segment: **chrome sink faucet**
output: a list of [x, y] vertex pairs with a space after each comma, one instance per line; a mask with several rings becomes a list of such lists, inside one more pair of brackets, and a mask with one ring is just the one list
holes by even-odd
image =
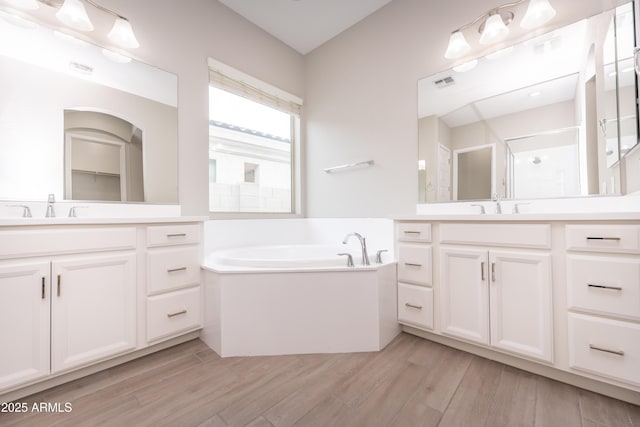
[[496, 194], [493, 195], [493, 201], [497, 202], [496, 203], [496, 213], [498, 214], [502, 214], [502, 210], [500, 200], [501, 202], [501, 195], [500, 195], [496, 193]]
[[55, 216], [54, 204], [55, 202], [55, 195], [52, 193], [48, 195], [48, 198], [46, 212], [45, 217], [50, 218], [56, 217]]
[[346, 244], [350, 238], [350, 237], [355, 236], [359, 241], [361, 246], [362, 252], [362, 264], [366, 266], [370, 266], [370, 262], [368, 257], [366, 244], [366, 240], [363, 236], [358, 233], [353, 232], [355, 233], [350, 233], [345, 236], [342, 243]]

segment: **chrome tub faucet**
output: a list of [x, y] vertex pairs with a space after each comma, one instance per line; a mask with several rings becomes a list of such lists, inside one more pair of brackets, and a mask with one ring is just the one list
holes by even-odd
[[366, 244], [366, 240], [363, 236], [358, 233], [353, 232], [355, 233], [350, 233], [345, 236], [342, 243], [346, 244], [350, 238], [350, 237], [355, 236], [359, 241], [361, 246], [362, 254], [362, 264], [366, 266], [370, 266], [370, 262], [368, 257]]

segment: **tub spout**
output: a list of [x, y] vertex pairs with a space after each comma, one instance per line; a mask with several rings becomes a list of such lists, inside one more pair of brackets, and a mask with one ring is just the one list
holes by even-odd
[[359, 241], [361, 245], [362, 255], [362, 264], [366, 266], [369, 266], [370, 264], [367, 252], [366, 241], [366, 240], [363, 236], [358, 233], [353, 232], [355, 233], [350, 233], [345, 236], [342, 243], [345, 244], [347, 243], [350, 237], [355, 236]]

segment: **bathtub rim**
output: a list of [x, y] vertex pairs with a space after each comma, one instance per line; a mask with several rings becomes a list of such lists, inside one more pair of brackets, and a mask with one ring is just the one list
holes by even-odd
[[344, 272], [348, 273], [367, 272], [374, 272], [385, 266], [398, 264], [396, 260], [392, 260], [379, 264], [375, 264], [368, 266], [357, 265], [353, 267], [299, 267], [285, 268], [279, 267], [275, 268], [256, 267], [234, 266], [206, 262], [201, 265], [201, 269], [207, 271], [220, 274], [250, 274], [273, 273], [318, 273], [322, 272], [331, 273], [337, 273]]
[[[280, 266], [274, 267], [260, 267], [231, 264], [226, 264], [215, 261], [216, 253], [221, 252], [255, 248], [293, 246], [332, 246], [323, 244], [296, 244], [294, 245], [258, 245], [234, 247], [221, 249], [205, 254], [204, 261], [201, 266], [203, 270], [211, 271], [217, 273], [231, 274], [274, 273], [315, 272], [338, 272], [375, 271], [382, 267], [391, 264], [397, 264], [396, 259], [388, 259], [381, 263], [376, 263], [373, 260], [369, 266], [361, 265], [358, 255], [354, 255], [354, 259], [355, 267], [350, 267], [346, 266], [346, 258], [344, 266], [300, 266], [284, 267]], [[369, 253], [370, 259], [373, 259], [371, 255]], [[389, 258], [390, 254], [385, 256]]]

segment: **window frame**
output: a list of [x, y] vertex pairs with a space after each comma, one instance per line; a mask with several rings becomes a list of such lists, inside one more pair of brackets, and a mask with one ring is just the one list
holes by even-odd
[[[286, 111], [291, 117], [291, 212], [250, 212], [220, 211], [209, 211], [210, 219], [248, 219], [281, 218], [299, 218], [304, 216], [301, 189], [301, 161], [302, 157], [301, 128], [303, 100], [296, 96], [218, 61], [212, 58], [208, 58], [208, 65], [210, 78], [207, 88], [211, 86], [234, 93], [233, 89], [229, 90], [219, 84], [212, 82], [212, 74], [221, 75], [239, 85], [245, 86], [250, 90], [265, 94], [270, 97], [274, 97], [287, 103], [297, 106], [297, 112]], [[283, 111], [281, 108], [276, 108], [268, 103], [263, 103], [258, 99], [247, 96], [247, 98], [273, 108]], [[210, 207], [209, 195], [207, 201]], [[207, 189], [210, 183], [208, 181]]]

